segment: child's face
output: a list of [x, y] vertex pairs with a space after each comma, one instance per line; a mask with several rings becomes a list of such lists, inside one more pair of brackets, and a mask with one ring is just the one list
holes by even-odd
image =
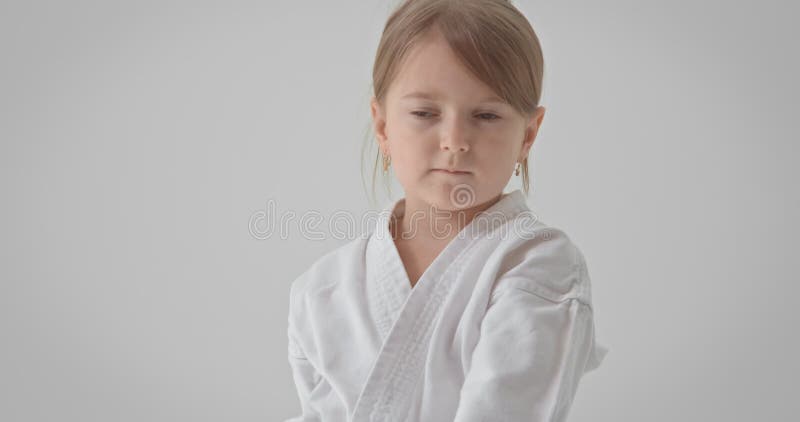
[[[476, 206], [492, 199], [500, 194], [514, 171], [515, 164], [527, 156], [543, 117], [544, 107], [539, 107], [532, 117], [525, 117], [504, 101], [484, 102], [496, 95], [489, 87], [477, 79], [463, 67], [440, 34], [434, 31], [416, 45], [407, 57], [386, 95], [384, 108], [373, 99], [371, 105], [376, 134], [382, 151], [391, 156], [391, 165], [407, 196], [443, 210], [454, 210]], [[462, 174], [452, 174], [436, 169], [453, 169], [469, 172]], [[428, 93], [432, 98], [415, 97], [412, 93]], [[471, 195], [470, 203], [458, 202]]]

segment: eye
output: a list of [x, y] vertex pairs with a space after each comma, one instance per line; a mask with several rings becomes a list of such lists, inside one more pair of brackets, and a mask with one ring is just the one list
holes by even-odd
[[[491, 121], [496, 120], [501, 118], [493, 113], [482, 113], [477, 115], [484, 120]], [[414, 111], [410, 113], [422, 119], [426, 119], [432, 117], [433, 115], [432, 113], [424, 111]]]
[[499, 119], [500, 117], [494, 114], [490, 113], [484, 113], [477, 115], [479, 116], [485, 120], [491, 121]]
[[412, 111], [411, 114], [424, 119], [430, 117], [428, 116], [432, 114], [431, 113], [424, 111]]

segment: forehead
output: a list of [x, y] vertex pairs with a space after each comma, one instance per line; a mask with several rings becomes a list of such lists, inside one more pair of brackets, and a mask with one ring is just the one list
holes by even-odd
[[[434, 101], [446, 100], [447, 94], [435, 89], [429, 91], [421, 90], [413, 91], [406, 93], [401, 93], [400, 101], [418, 99]], [[507, 103], [495, 94], [490, 94], [487, 96], [479, 99], [478, 102], [483, 103], [497, 103], [503, 104]]]
[[396, 100], [424, 99], [433, 100], [443, 100], [449, 98], [457, 98], [472, 101], [505, 103], [491, 88], [476, 77], [464, 66], [441, 34], [437, 31], [431, 31], [425, 36], [420, 38], [412, 47], [401, 64], [390, 89]]

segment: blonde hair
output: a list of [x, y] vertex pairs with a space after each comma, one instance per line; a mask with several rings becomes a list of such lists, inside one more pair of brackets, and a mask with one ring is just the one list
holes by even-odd
[[[378, 47], [373, 67], [372, 86], [373, 94], [380, 105], [385, 107], [386, 94], [407, 54], [418, 40], [434, 27], [441, 32], [454, 53], [468, 70], [524, 116], [531, 117], [540, 102], [544, 67], [543, 56], [538, 38], [526, 17], [509, 0], [403, 0], [387, 19]], [[522, 181], [525, 194], [529, 192], [529, 174], [527, 157], [522, 163]], [[382, 161], [381, 153], [377, 150], [372, 175], [372, 199], [375, 195], [375, 178], [378, 166]], [[371, 124], [368, 129], [366, 146], [375, 144]], [[391, 189], [386, 178], [387, 191], [391, 197]]]

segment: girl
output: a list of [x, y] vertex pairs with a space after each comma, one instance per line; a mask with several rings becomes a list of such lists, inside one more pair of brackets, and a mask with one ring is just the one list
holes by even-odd
[[373, 71], [372, 121], [386, 173], [392, 167], [406, 195], [383, 210], [368, 233], [322, 256], [292, 283], [288, 323], [289, 359], [301, 406], [301, 414], [289, 421], [565, 421], [582, 375], [598, 367], [609, 349], [595, 341], [590, 281], [582, 253], [563, 231], [538, 221], [527, 206], [522, 190], [502, 193], [512, 174], [522, 175], [525, 194], [528, 190], [527, 157], [546, 110], [539, 105], [544, 64], [538, 40], [527, 19], [507, 0], [406, 0], [389, 16], [379, 45]]

